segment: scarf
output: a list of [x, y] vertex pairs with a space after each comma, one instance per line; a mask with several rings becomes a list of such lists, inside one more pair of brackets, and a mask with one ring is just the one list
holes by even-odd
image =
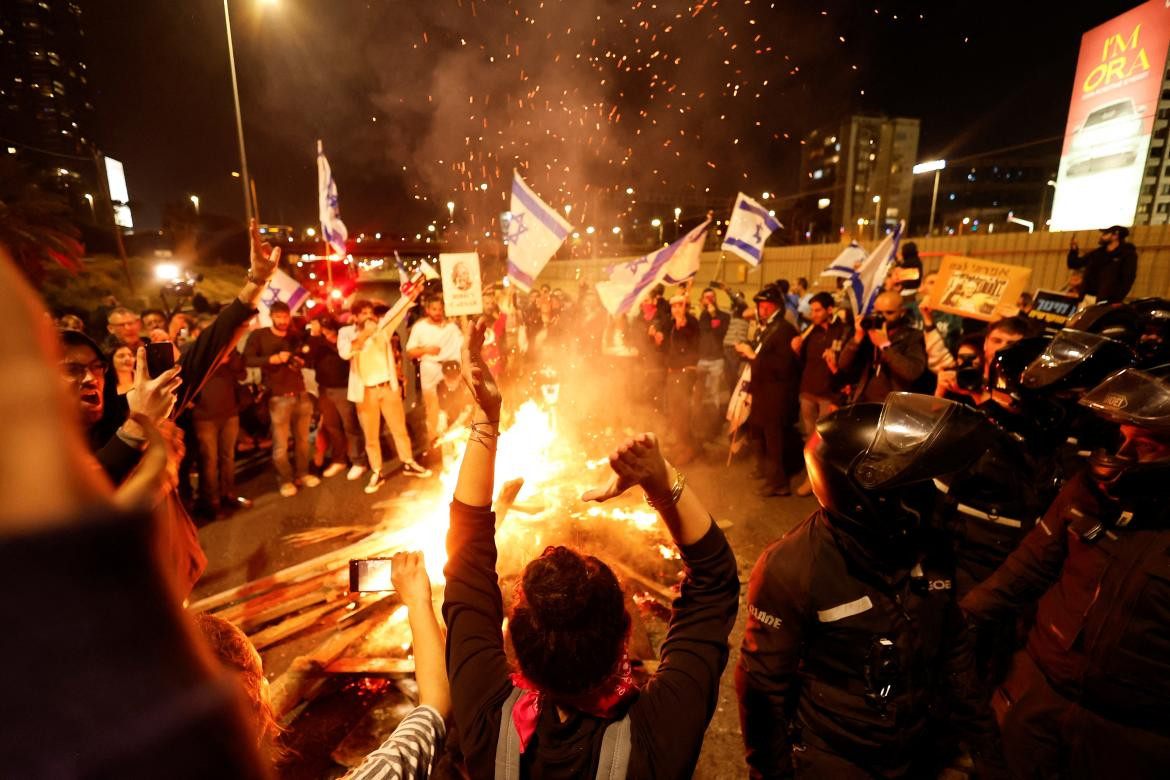
[[[622, 657], [615, 672], [598, 685], [574, 697], [557, 697], [557, 704], [578, 710], [602, 719], [614, 719], [621, 705], [635, 694], [638, 688], [633, 679], [627, 648], [623, 648]], [[512, 719], [520, 738], [520, 753], [524, 752], [535, 730], [540, 713], [548, 697], [519, 671], [510, 674], [512, 684], [523, 691], [512, 710]]]

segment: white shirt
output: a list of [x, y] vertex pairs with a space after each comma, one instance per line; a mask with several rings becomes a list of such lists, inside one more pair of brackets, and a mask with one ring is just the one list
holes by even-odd
[[437, 346], [440, 352], [436, 355], [423, 355], [420, 359], [420, 377], [423, 390], [430, 390], [438, 386], [443, 377], [441, 363], [449, 361], [461, 361], [462, 334], [455, 322], [447, 321], [437, 325], [429, 318], [424, 318], [416, 323], [411, 330], [406, 349], [408, 353], [416, 348]]
[[346, 325], [338, 331], [337, 347], [339, 356], [350, 361], [349, 383], [347, 389], [347, 399], [355, 403], [361, 402], [364, 398], [365, 388], [389, 383], [396, 392], [399, 388], [396, 365], [391, 341], [392, 333], [389, 328], [381, 328], [366, 340], [358, 350], [354, 350], [353, 343], [358, 334], [356, 325]]

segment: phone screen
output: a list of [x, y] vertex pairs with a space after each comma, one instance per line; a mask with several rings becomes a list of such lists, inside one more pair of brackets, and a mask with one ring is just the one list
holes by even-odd
[[349, 561], [349, 591], [354, 592], [367, 592], [390, 591], [394, 590], [391, 578], [391, 566], [392, 560], [388, 558], [373, 558], [369, 559], [354, 559]]
[[146, 351], [148, 374], [152, 379], [174, 366], [174, 345], [169, 341], [147, 343]]

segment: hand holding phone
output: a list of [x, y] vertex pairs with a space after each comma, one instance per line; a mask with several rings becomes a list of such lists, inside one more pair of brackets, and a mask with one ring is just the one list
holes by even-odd
[[147, 344], [146, 348], [147, 368], [149, 377], [153, 379], [158, 377], [175, 365], [174, 347], [173, 342], [169, 341], [158, 341]]

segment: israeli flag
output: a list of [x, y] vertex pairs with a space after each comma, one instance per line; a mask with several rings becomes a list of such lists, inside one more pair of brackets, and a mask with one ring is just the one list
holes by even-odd
[[652, 253], [615, 267], [607, 281], [597, 283], [596, 288], [602, 304], [611, 315], [624, 315], [645, 293], [649, 288], [661, 281], [679, 283], [693, 277], [698, 270], [700, 257], [710, 220], [710, 216], [704, 222], [670, 245]]
[[317, 145], [317, 158], [319, 201], [319, 220], [321, 224], [322, 237], [330, 247], [330, 251], [339, 255], [343, 258], [347, 255], [347, 228], [340, 218], [338, 192], [329, 164], [323, 153], [323, 142], [318, 138]]
[[901, 221], [892, 233], [888, 234], [875, 248], [862, 263], [860, 267], [853, 271], [846, 286], [846, 295], [856, 316], [867, 316], [871, 311], [875, 300], [891, 267], [895, 264], [901, 236], [905, 227], [905, 222]]
[[518, 172], [514, 171], [511, 199], [511, 212], [503, 221], [504, 240], [508, 247], [507, 274], [521, 290], [528, 292], [533, 287], [537, 276], [559, 248], [571, 229], [571, 225], [553, 209], [543, 202], [524, 181]]
[[270, 307], [278, 301], [286, 303], [294, 315], [298, 309], [309, 297], [309, 292], [295, 279], [282, 270], [277, 269], [269, 280], [258, 301], [258, 312], [260, 324], [265, 327], [271, 326], [271, 319], [269, 313]]
[[758, 266], [761, 261], [764, 244], [772, 232], [780, 228], [780, 224], [763, 206], [740, 191], [737, 198], [728, 226], [722, 249], [737, 255], [753, 266]]
[[836, 277], [848, 279], [852, 277], [857, 266], [865, 260], [868, 254], [857, 241], [852, 241], [832, 262], [820, 275], [830, 277]]

